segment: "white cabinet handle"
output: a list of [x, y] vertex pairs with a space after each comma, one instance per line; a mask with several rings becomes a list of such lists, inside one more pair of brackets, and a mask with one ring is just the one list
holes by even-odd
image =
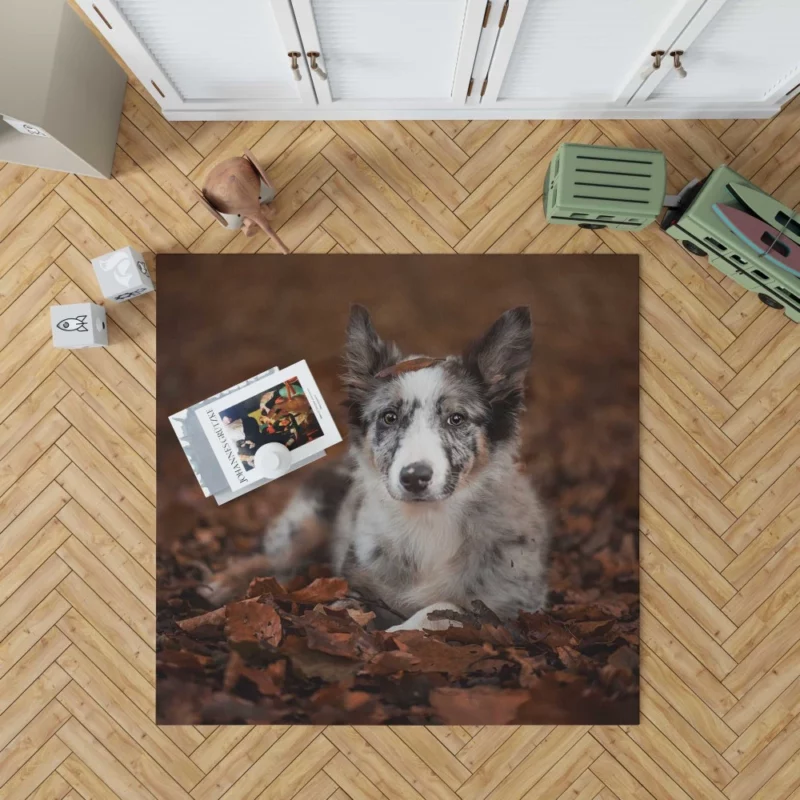
[[327, 79], [327, 74], [317, 63], [317, 59], [321, 57], [320, 52], [311, 51], [306, 54], [310, 61], [310, 68], [312, 72], [316, 73], [321, 80], [326, 81]]
[[299, 52], [293, 51], [288, 53], [291, 60], [291, 68], [293, 75], [294, 81], [301, 81], [302, 77], [299, 66], [298, 59], [303, 55]]
[[687, 72], [683, 66], [680, 58], [684, 55], [684, 51], [680, 50], [672, 51], [671, 50], [670, 54], [673, 58], [674, 67], [677, 72], [678, 76], [682, 79], [687, 76]]
[[663, 57], [665, 56], [665, 51], [658, 50], [652, 52], [651, 55], [653, 59], [653, 63], [640, 73], [640, 76], [643, 81], [650, 77], [653, 73], [661, 67]]

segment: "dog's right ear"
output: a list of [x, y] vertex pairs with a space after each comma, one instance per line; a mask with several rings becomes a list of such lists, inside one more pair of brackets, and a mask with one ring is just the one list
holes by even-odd
[[511, 409], [520, 406], [527, 372], [531, 361], [533, 339], [531, 313], [529, 307], [517, 307], [505, 312], [489, 329], [483, 336], [468, 349], [464, 357], [466, 364], [479, 375], [485, 385], [490, 403], [506, 403]]
[[347, 338], [345, 350], [345, 371], [344, 380], [351, 404], [361, 404], [372, 387], [377, 373], [397, 363], [400, 357], [399, 351], [393, 343], [382, 340], [374, 328], [368, 310], [360, 305], [352, 305], [347, 331]]

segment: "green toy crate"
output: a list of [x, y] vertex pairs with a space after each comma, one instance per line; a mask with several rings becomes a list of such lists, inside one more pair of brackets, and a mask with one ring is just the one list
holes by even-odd
[[662, 210], [666, 191], [666, 161], [662, 152], [656, 151], [573, 144], [562, 144], [549, 165], [545, 179], [543, 197], [548, 222], [559, 224], [571, 224], [593, 229], [607, 227], [622, 230], [639, 230], [654, 222]]
[[729, 167], [721, 166], [713, 171], [706, 179], [683, 197], [680, 206], [667, 212], [661, 222], [662, 229], [670, 236], [681, 242], [685, 249], [697, 256], [708, 256], [711, 264], [748, 290], [756, 292], [761, 300], [770, 307], [783, 309], [788, 317], [796, 322], [800, 322], [800, 279], [761, 257], [723, 223], [713, 209], [713, 204], [722, 203], [747, 211], [727, 188], [728, 183], [742, 184], [762, 191]]

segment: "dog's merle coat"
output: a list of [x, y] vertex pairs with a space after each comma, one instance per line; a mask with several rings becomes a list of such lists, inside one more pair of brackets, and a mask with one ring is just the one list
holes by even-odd
[[549, 534], [543, 509], [529, 481], [516, 467], [520, 415], [524, 407], [524, 384], [531, 357], [532, 337], [530, 310], [521, 307], [508, 311], [462, 355], [439, 359], [420, 359], [421, 369], [377, 335], [366, 309], [355, 305], [348, 326], [344, 374], [351, 432], [348, 458], [331, 467], [316, 472], [265, 536], [265, 552], [272, 565], [290, 567], [307, 547], [297, 545], [298, 538], [328, 536], [335, 573], [345, 576], [355, 591], [378, 598], [408, 621], [403, 627], [435, 627], [426, 617], [433, 608], [468, 608], [479, 598], [502, 618], [515, 618], [520, 609], [532, 611], [541, 607], [546, 597], [546, 562]]

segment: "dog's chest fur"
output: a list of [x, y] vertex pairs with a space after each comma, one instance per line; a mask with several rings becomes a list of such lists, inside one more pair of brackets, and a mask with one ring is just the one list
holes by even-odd
[[501, 616], [514, 616], [521, 607], [532, 611], [542, 606], [546, 592], [545, 557], [547, 546], [547, 528], [538, 499], [524, 477], [509, 463], [487, 473], [479, 483], [442, 502], [417, 505], [395, 501], [366, 472], [356, 469], [352, 485], [335, 521], [334, 568], [346, 577], [354, 588], [379, 597], [389, 606], [402, 614], [411, 614], [420, 608], [442, 601], [468, 608], [478, 598]]

